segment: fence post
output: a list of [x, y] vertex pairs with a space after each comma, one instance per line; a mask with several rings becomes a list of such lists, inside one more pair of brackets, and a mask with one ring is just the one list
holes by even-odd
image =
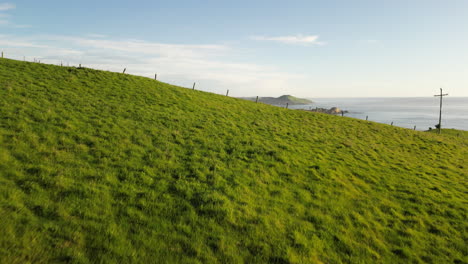
[[1, 55], [1, 57], [4, 58], [4, 52], [2, 50]]
[[229, 90], [228, 88], [226, 95], [227, 97], [229, 94]]
[[258, 103], [259, 96], [257, 96], [256, 99], [256, 103]]
[[391, 122], [391, 126], [393, 126], [393, 122]]
[[81, 68], [81, 64], [79, 64], [79, 68]]
[[196, 89], [195, 88], [196, 83], [194, 82], [192, 90]]
[[416, 130], [416, 124], [414, 127], [414, 130]]
[[157, 74], [155, 74], [155, 80], [157, 80]]
[[366, 116], [366, 121], [368, 121], [368, 116]]
[[123, 73], [124, 75], [126, 71], [126, 68], [124, 68]]
[[344, 111], [341, 111], [341, 115], [343, 118], [344, 115]]

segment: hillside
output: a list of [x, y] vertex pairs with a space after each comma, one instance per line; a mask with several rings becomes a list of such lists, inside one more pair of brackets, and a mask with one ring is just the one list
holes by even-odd
[[467, 182], [468, 139], [461, 137], [421, 132], [344, 117], [286, 109], [169, 85], [146, 78], [95, 70], [70, 68], [0, 59], [0, 217], [0, 263], [341, 263], [468, 263]]
[[[259, 102], [272, 105], [287, 105], [285, 104], [294, 105], [305, 105], [314, 103], [312, 101], [307, 99], [299, 98], [289, 95], [283, 95], [277, 98], [273, 97], [260, 97], [258, 100]], [[255, 97], [246, 97], [244, 98], [240, 98], [243, 99], [252, 101], [256, 101], [258, 99]]]
[[[441, 134], [444, 136], [449, 136], [457, 138], [463, 138], [466, 140], [468, 140], [468, 131], [453, 129], [442, 129]], [[438, 129], [427, 130], [426, 132], [438, 134]]]

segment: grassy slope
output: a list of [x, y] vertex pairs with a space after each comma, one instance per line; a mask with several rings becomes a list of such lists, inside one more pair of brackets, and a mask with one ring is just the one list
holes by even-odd
[[[459, 130], [453, 129], [442, 129], [441, 133], [443, 136], [456, 137], [465, 138], [463, 139], [468, 140], [468, 131]], [[439, 134], [438, 133], [438, 129], [427, 130], [426, 132]]]
[[312, 101], [307, 99], [299, 98], [289, 95], [285, 95], [278, 97], [279, 100], [283, 100], [287, 101], [292, 104], [309, 104], [313, 103]]
[[[313, 101], [306, 99], [299, 98], [289, 95], [284, 95], [276, 98], [274, 97], [262, 97], [258, 98], [258, 102], [277, 106], [280, 105], [284, 107], [286, 104], [293, 105], [302, 105], [311, 104], [314, 102]], [[257, 101], [257, 97], [242, 97], [239, 99], [242, 99], [252, 101]]]
[[0, 263], [95, 262], [118, 263], [128, 262], [231, 263], [281, 263], [400, 262], [467, 263], [467, 139], [414, 131], [360, 120], [290, 110], [168, 85], [145, 78], [86, 69], [65, 68], [0, 59]]

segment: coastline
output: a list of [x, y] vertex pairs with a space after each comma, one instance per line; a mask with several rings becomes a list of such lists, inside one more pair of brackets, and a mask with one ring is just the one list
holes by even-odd
[[[371, 98], [320, 98], [312, 99], [315, 104], [291, 106], [290, 109], [296, 109], [309, 110], [317, 108], [329, 109], [335, 107], [348, 111], [344, 116], [366, 120], [380, 123], [389, 124], [393, 123], [396, 126], [412, 129], [416, 126], [416, 130], [428, 130], [430, 126], [433, 128], [438, 121], [439, 109], [439, 105], [438, 98], [426, 97], [395, 97], [389, 98], [373, 97]], [[444, 102], [442, 116], [442, 128], [450, 128], [468, 131], [468, 97], [453, 97], [449, 98], [444, 98]]]

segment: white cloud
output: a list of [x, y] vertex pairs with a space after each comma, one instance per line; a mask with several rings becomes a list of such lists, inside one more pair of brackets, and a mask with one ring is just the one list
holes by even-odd
[[[0, 13], [0, 26], [5, 26], [15, 28], [27, 28], [32, 27], [29, 25], [20, 25], [13, 23], [9, 20], [10, 16], [10, 15], [4, 13]], [[14, 4], [6, 3], [0, 3], [0, 12], [7, 11], [13, 9], [17, 8], [16, 7]]]
[[15, 24], [11, 25], [15, 28], [31, 28], [34, 26], [30, 25], [26, 25]]
[[258, 36], [254, 36], [251, 38], [255, 40], [266, 41], [270, 41], [288, 44], [296, 44], [317, 45], [321, 45], [326, 44], [322, 42], [318, 42], [319, 36], [315, 35], [297, 35], [295, 36], [284, 36], [274, 37]]
[[106, 38], [109, 36], [101, 34], [96, 34], [92, 33], [94, 34], [88, 34], [87, 37], [92, 38]]
[[29, 40], [24, 38], [14, 37], [7, 35], [0, 35], [0, 46], [7, 47], [20, 47], [39, 48], [49, 48], [49, 46], [45, 45], [39, 45], [34, 43]]
[[0, 3], [0, 11], [4, 11], [14, 9], [17, 7], [13, 4], [9, 3]]
[[225, 93], [225, 89], [230, 89], [230, 94], [234, 96], [255, 95], [273, 95], [279, 93], [290, 85], [293, 80], [297, 81], [303, 79], [302, 75], [282, 71], [275, 67], [237, 60], [240, 51], [225, 45], [209, 44], [198, 45], [172, 44], [134, 40], [100, 38], [52, 35], [40, 35], [24, 38], [0, 34], [0, 46], [5, 47], [7, 56], [22, 59], [24, 55], [30, 60], [37, 58], [43, 62], [56, 64], [62, 62], [66, 64], [75, 65], [81, 64], [86, 67], [121, 72], [123, 68], [128, 68], [126, 73], [150, 77], [157, 73], [160, 80], [173, 84], [188, 87], [195, 81], [199, 89], [219, 93]]
[[380, 41], [376, 39], [365, 39], [360, 41], [361, 42], [371, 44], [379, 43]]
[[[86, 38], [68, 37], [67, 39], [81, 46], [95, 48], [111, 50], [123, 52], [135, 52], [143, 54], [164, 56], [177, 57], [191, 57], [204, 56], [221, 51], [226, 50], [228, 46], [216, 45], [190, 45], [172, 44], [154, 43], [137, 40], [110, 40]], [[63, 37], [59, 37], [59, 39], [64, 39]]]

